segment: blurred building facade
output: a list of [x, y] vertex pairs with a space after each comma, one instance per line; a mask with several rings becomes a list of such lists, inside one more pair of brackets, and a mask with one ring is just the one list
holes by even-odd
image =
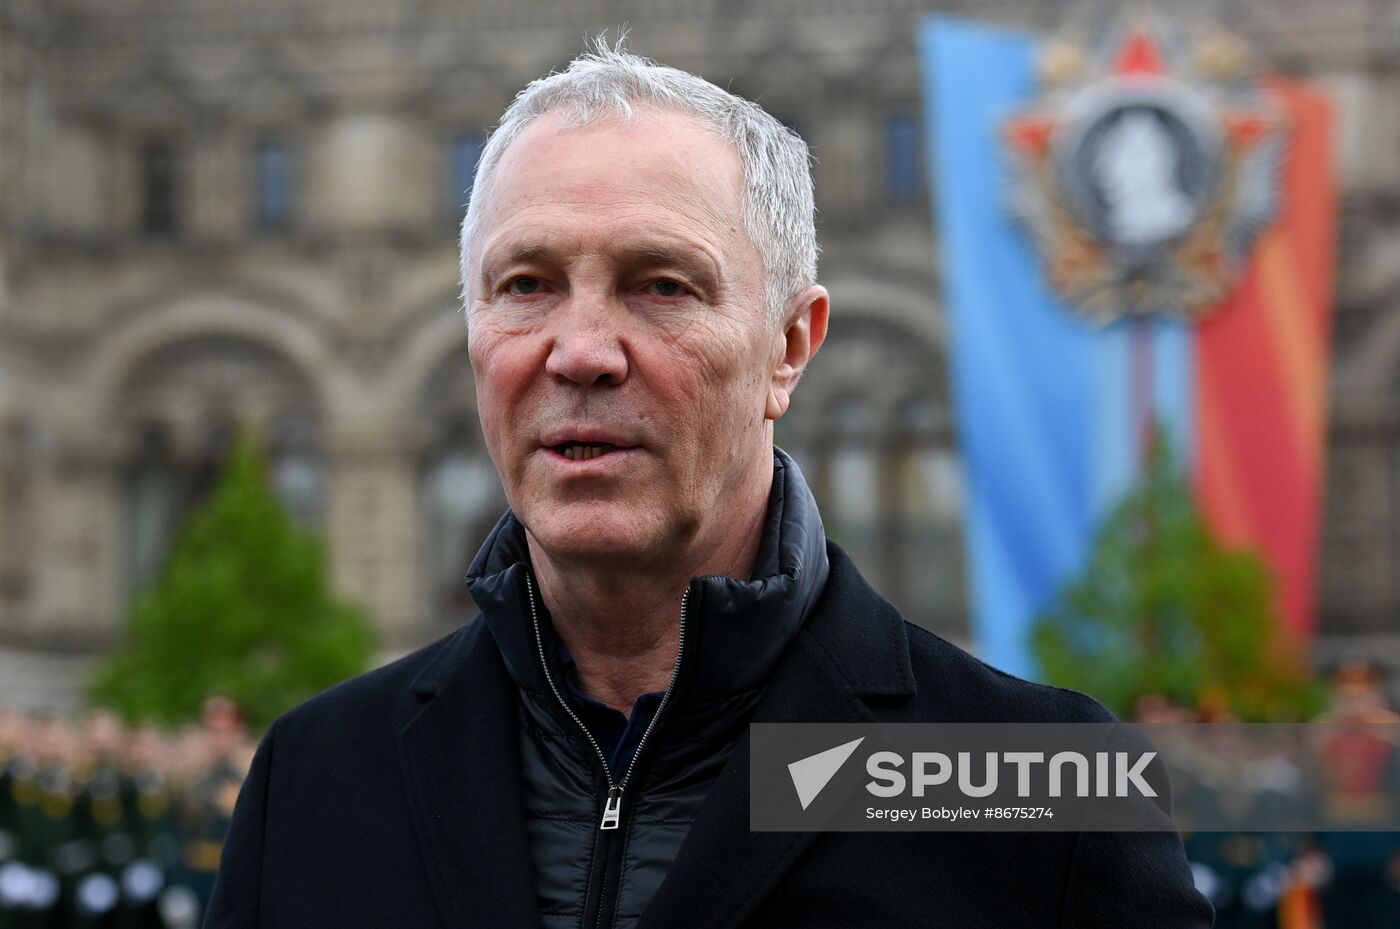
[[[387, 655], [440, 636], [473, 614], [460, 576], [505, 504], [478, 432], [458, 290], [455, 232], [484, 135], [518, 88], [576, 55], [586, 34], [629, 23], [631, 48], [753, 98], [805, 136], [814, 149], [823, 280], [833, 295], [831, 334], [777, 433], [812, 479], [830, 532], [909, 618], [966, 642], [959, 471], [944, 368], [937, 254], [923, 165], [914, 19], [930, 5], [912, 0], [658, 0], [650, 2], [468, 0], [0, 0], [0, 701], [70, 702], [89, 660], [119, 637], [131, 595], [154, 577], [180, 518], [202, 499], [237, 422], [254, 423], [268, 441], [276, 487], [298, 518], [327, 535], [336, 585], [375, 614]], [[1360, 650], [1400, 667], [1400, 104], [1400, 10], [1358, 0], [1323, 4], [1281, 0], [1216, 5], [1213, 16], [1245, 37], [1273, 68], [1328, 86], [1336, 97], [1343, 203], [1320, 656]], [[940, 5], [979, 18], [1050, 31], [1060, 23], [1066, 4], [1019, 1]]]

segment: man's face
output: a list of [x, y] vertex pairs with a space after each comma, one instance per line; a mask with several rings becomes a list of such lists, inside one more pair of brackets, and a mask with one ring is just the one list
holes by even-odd
[[641, 563], [666, 557], [725, 524], [742, 479], [771, 458], [770, 385], [784, 353], [782, 332], [765, 313], [762, 261], [743, 227], [743, 167], [735, 148], [682, 114], [652, 111], [628, 126], [612, 121], [560, 131], [553, 115], [536, 120], [512, 143], [498, 165], [473, 245], [470, 345], [481, 425], [512, 509], [551, 556]]

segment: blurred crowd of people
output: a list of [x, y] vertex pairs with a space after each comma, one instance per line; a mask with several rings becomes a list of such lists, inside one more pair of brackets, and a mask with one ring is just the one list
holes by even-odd
[[231, 701], [216, 696], [205, 703], [200, 723], [173, 730], [126, 726], [116, 715], [100, 708], [74, 720], [57, 714], [31, 713], [0, 707], [0, 929], [65, 929], [90, 926], [105, 929], [194, 929], [199, 926], [212, 887], [232, 809], [255, 748], [239, 709]]
[[[1321, 796], [1307, 800], [1329, 823], [1352, 824], [1339, 831], [1300, 833], [1204, 830], [1182, 833], [1198, 889], [1210, 899], [1216, 910], [1216, 929], [1376, 929], [1400, 926], [1400, 833], [1381, 831], [1369, 823], [1393, 824], [1400, 811], [1393, 806], [1400, 789], [1400, 718], [1387, 694], [1385, 679], [1373, 664], [1355, 659], [1336, 668], [1331, 681], [1332, 707], [1306, 735], [1319, 741], [1309, 750], [1323, 758]], [[1236, 764], [1214, 765], [1220, 770], [1182, 778], [1179, 769], [1172, 776], [1178, 823], [1212, 803], [1222, 818], [1278, 822], [1280, 810], [1266, 806], [1301, 791], [1304, 778], [1282, 754], [1251, 758], [1242, 738], [1240, 745], [1212, 744], [1214, 761], [1235, 759]], [[1193, 711], [1154, 694], [1140, 701], [1133, 721], [1146, 724], [1237, 723], [1221, 702], [1208, 701]], [[1299, 808], [1283, 803], [1285, 820]], [[1243, 730], [1221, 726], [1223, 736]], [[1155, 738], [1165, 738], [1170, 730], [1156, 730]], [[1267, 735], [1252, 744], [1267, 744]]]
[[[127, 726], [113, 713], [99, 709], [78, 718], [0, 708], [0, 929], [198, 929], [211, 891], [231, 813], [256, 746], [236, 705], [217, 696], [206, 702], [200, 722], [175, 730]], [[1400, 833], [1366, 831], [1301, 834], [1203, 831], [1185, 834], [1186, 849], [1199, 887], [1217, 907], [1217, 929], [1362, 929], [1400, 925]], [[1320, 722], [1400, 724], [1379, 674], [1363, 661], [1340, 666], [1333, 677], [1334, 706]], [[1400, 759], [1399, 747], [1356, 742], [1337, 749], [1370, 762], [1343, 766], [1355, 783], [1339, 785], [1348, 791], [1394, 795], [1385, 785], [1400, 772], [1382, 769]], [[1154, 696], [1142, 699], [1134, 719], [1143, 723], [1234, 722], [1220, 707], [1191, 710]]]

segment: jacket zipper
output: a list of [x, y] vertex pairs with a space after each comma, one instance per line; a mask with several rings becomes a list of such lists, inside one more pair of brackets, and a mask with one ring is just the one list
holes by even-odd
[[608, 793], [599, 830], [614, 830], [620, 827], [623, 795], [636, 764], [653, 730], [668, 704], [678, 677], [684, 652], [687, 612], [690, 588], [686, 589], [682, 597], [678, 630], [677, 657], [667, 686], [662, 698], [641, 737], [621, 780], [615, 783], [606, 757], [596, 739], [563, 696], [552, 676], [544, 653], [532, 574], [527, 570], [525, 574], [534, 638], [544, 677], [557, 701], [586, 737], [599, 760], [608, 786]]

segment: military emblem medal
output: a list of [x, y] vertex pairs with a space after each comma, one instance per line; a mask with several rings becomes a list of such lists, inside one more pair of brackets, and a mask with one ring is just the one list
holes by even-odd
[[1283, 113], [1260, 87], [1241, 42], [1215, 32], [1198, 39], [1149, 17], [1135, 15], [1108, 26], [1092, 51], [1067, 40], [1050, 41], [1040, 56], [1041, 98], [1002, 124], [1003, 141], [1012, 159], [1011, 211], [1027, 228], [1046, 265], [1048, 282], [1067, 303], [1092, 320], [1105, 323], [1124, 316], [1165, 315], [1196, 321], [1227, 297], [1246, 265], [1254, 242], [1275, 216], [1285, 133]]

